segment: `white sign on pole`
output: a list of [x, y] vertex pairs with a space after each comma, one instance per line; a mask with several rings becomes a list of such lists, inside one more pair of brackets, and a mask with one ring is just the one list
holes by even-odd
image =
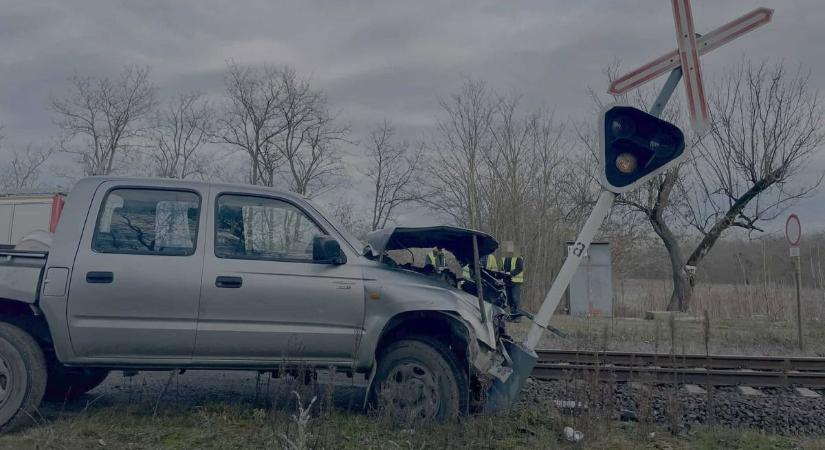
[[688, 109], [692, 128], [698, 133], [704, 133], [710, 125], [710, 115], [705, 95], [693, 18], [689, 0], [671, 0], [676, 30], [677, 41], [687, 97]]
[[[727, 43], [769, 22], [772, 18], [773, 10], [766, 8], [758, 8], [698, 38], [696, 42], [700, 56], [718, 48]], [[615, 79], [610, 85], [608, 92], [614, 95], [618, 95], [638, 87], [676, 68], [680, 67], [681, 61], [678, 50], [674, 50], [650, 62]]]
[[787, 219], [785, 229], [786, 239], [791, 248], [798, 248], [801, 240], [801, 222], [796, 214], [790, 214]]
[[797, 215], [792, 213], [787, 217], [785, 230], [786, 239], [790, 246], [790, 255], [794, 260], [796, 288], [797, 324], [798, 332], [798, 345], [801, 350], [803, 347], [803, 327], [801, 301], [801, 290], [802, 286], [800, 249], [799, 245], [801, 240], [801, 224]]

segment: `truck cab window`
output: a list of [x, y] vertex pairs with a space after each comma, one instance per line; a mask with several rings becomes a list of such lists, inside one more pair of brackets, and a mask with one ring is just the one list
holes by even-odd
[[313, 241], [314, 236], [325, 234], [304, 212], [287, 202], [269, 198], [235, 195], [221, 195], [217, 200], [216, 222], [215, 253], [219, 258], [312, 261]]
[[92, 246], [94, 251], [102, 253], [145, 254], [184, 256], [193, 254], [195, 249], [200, 209], [200, 198], [196, 193], [185, 191], [137, 189], [115, 189], [107, 193], [97, 220]]

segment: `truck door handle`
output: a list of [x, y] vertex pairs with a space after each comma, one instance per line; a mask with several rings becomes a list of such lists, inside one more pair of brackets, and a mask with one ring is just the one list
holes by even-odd
[[105, 271], [89, 271], [86, 275], [86, 283], [98, 284], [113, 283], [113, 272]]
[[223, 276], [218, 276], [215, 281], [215, 286], [219, 288], [240, 288], [243, 281], [241, 277]]

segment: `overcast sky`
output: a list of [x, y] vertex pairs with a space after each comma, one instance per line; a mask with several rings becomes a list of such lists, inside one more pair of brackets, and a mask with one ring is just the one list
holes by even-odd
[[[582, 118], [591, 111], [585, 89], [606, 90], [602, 67], [617, 58], [629, 69], [676, 47], [669, 1], [665, 0], [417, 1], [284, 1], [211, 1], [18, 0], [0, 2], [0, 121], [5, 127], [5, 150], [31, 142], [45, 143], [57, 133], [48, 110], [48, 98], [67, 89], [66, 78], [73, 73], [113, 77], [125, 63], [150, 64], [153, 78], [164, 96], [191, 89], [220, 93], [227, 59], [246, 64], [287, 64], [312, 77], [314, 85], [327, 93], [334, 110], [351, 125], [357, 137], [382, 119], [390, 119], [404, 136], [414, 138], [434, 122], [438, 98], [456, 90], [463, 75], [486, 80], [492, 88], [504, 92], [517, 89], [531, 105], [553, 108], [561, 118]], [[706, 32], [760, 5], [776, 9], [773, 22], [701, 59], [708, 77], [746, 55], [752, 58], [782, 58], [794, 64], [801, 62], [812, 71], [812, 86], [825, 88], [825, 1], [692, 0], [697, 32]], [[825, 224], [824, 194], [796, 207], [804, 223]], [[825, 167], [824, 153], [815, 170]]]

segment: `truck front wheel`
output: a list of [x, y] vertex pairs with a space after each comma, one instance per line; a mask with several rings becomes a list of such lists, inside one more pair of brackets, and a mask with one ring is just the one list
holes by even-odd
[[42, 351], [38, 344], [29, 334], [17, 327], [7, 323], [0, 322], [0, 432], [6, 432], [17, 428], [28, 423], [35, 414], [35, 411], [43, 397], [46, 385], [47, 369], [46, 362]]
[[384, 413], [407, 420], [432, 420], [443, 421], [455, 419], [461, 414], [467, 411], [469, 398], [467, 374], [455, 356], [444, 346], [435, 340], [424, 337], [417, 337], [397, 341], [389, 345], [379, 355], [377, 368], [370, 395], [371, 405], [380, 413]]

